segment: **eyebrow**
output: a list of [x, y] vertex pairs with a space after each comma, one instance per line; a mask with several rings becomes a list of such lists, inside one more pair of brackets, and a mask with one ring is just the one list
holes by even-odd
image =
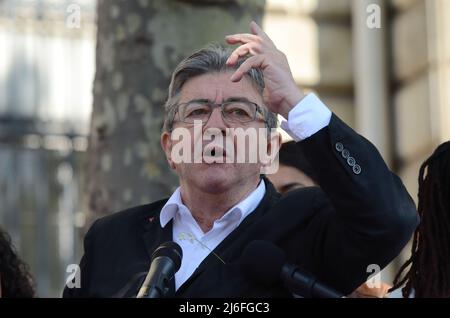
[[251, 101], [244, 97], [230, 97], [226, 99], [225, 102], [251, 102]]
[[[232, 96], [234, 97], [230, 97], [224, 100], [223, 102], [248, 102], [255, 103], [253, 102], [252, 102], [245, 97], [238, 97]], [[189, 101], [188, 103], [194, 102], [207, 103], [212, 103], [214, 102], [210, 100], [205, 98], [197, 98], [199, 99], [194, 99]]]
[[195, 99], [188, 101], [188, 103], [197, 102], [203, 103], [207, 103], [212, 102], [209, 99], [201, 98], [197, 99]]

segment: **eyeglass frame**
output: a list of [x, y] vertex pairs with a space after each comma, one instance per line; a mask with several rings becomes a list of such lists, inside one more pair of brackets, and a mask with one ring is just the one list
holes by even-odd
[[[180, 106], [185, 105], [196, 102], [201, 103], [207, 105], [212, 109], [207, 120], [202, 121], [202, 125], [206, 124], [209, 120], [215, 107], [220, 107], [222, 111], [220, 111], [223, 121], [229, 124], [245, 124], [257, 121], [257, 114], [259, 113], [264, 116], [264, 118], [259, 119], [267, 125], [267, 119], [266, 121], [265, 116], [261, 106], [256, 103], [246, 100], [227, 100], [220, 103], [216, 103], [209, 100], [195, 99], [188, 102], [176, 104], [172, 104], [171, 109], [176, 108], [173, 114], [172, 121], [172, 125], [176, 122], [175, 117], [179, 112]], [[256, 109], [253, 119], [249, 121], [243, 122], [237, 122], [229, 121], [224, 115], [224, 105], [236, 102], [240, 102], [255, 105]], [[193, 124], [193, 122], [187, 122], [180, 119], [177, 121], [187, 124]]]

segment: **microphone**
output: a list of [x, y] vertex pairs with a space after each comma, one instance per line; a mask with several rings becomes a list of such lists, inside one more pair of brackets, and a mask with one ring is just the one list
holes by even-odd
[[162, 244], [152, 253], [150, 268], [144, 281], [138, 293], [136, 298], [161, 298], [167, 296], [170, 288], [170, 281], [181, 266], [182, 254], [182, 249], [177, 243], [170, 241]]
[[292, 293], [308, 298], [344, 298], [343, 294], [336, 291], [330, 287], [317, 281], [313, 275], [302, 270], [297, 266], [286, 262], [286, 255], [282, 250], [272, 243], [267, 241], [256, 240], [247, 245], [238, 261], [239, 268], [252, 280], [267, 286], [273, 285], [277, 283], [281, 280]]

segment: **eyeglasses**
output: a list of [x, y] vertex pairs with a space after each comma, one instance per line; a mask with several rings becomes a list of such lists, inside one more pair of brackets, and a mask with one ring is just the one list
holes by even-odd
[[[242, 124], [256, 121], [258, 113], [263, 114], [260, 106], [255, 103], [247, 101], [229, 101], [221, 103], [215, 103], [208, 101], [192, 101], [187, 103], [178, 104], [176, 112], [179, 114], [179, 120], [185, 123], [193, 124], [196, 121], [201, 121], [203, 125], [208, 121], [213, 111], [213, 107], [220, 107], [223, 120], [229, 123]], [[257, 118], [259, 119], [265, 122], [264, 118]]]

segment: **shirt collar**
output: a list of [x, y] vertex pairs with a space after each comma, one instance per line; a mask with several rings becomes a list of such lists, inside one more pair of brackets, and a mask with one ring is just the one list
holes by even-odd
[[163, 207], [160, 214], [160, 222], [162, 227], [164, 228], [175, 216], [179, 209], [179, 207], [184, 206], [187, 210], [187, 207], [182, 203], [181, 196], [180, 187], [178, 187], [174, 192], [166, 203]]
[[232, 211], [236, 210], [240, 212], [239, 224], [252, 212], [255, 210], [264, 196], [266, 191], [265, 181], [261, 179], [257, 188], [251, 193], [243, 200], [229, 210], [221, 219], [223, 219], [228, 213], [232, 213]]
[[[266, 191], [265, 181], [261, 179], [257, 188], [251, 193], [243, 200], [234, 206], [225, 213], [218, 221], [226, 220], [236, 214], [239, 216], [239, 224], [252, 212], [255, 210], [264, 196]], [[160, 217], [160, 223], [163, 228], [174, 218], [177, 213], [187, 212], [190, 213], [189, 209], [183, 203], [181, 199], [181, 194], [180, 187], [178, 187], [168, 200], [161, 210]]]

